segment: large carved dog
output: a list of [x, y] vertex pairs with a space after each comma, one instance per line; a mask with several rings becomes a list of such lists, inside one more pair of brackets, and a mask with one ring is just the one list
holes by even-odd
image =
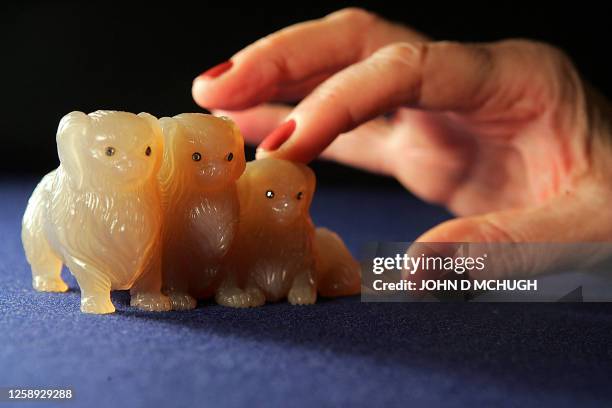
[[57, 142], [60, 166], [43, 178], [30, 199], [23, 220], [22, 237], [27, 259], [32, 266], [33, 286], [40, 291], [66, 291], [67, 287], [60, 275], [62, 264], [66, 265], [77, 280], [81, 290], [81, 311], [89, 313], [112, 313], [115, 309], [110, 298], [110, 290], [131, 288], [131, 304], [146, 310], [170, 310], [169, 298], [161, 294], [160, 250], [161, 205], [156, 176], [162, 161], [163, 139], [157, 119], [147, 113], [135, 114], [111, 111], [98, 111], [87, 115], [81, 112], [72, 112], [61, 120], [57, 134]]

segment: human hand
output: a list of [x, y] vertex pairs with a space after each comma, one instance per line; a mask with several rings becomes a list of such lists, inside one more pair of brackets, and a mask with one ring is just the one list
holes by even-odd
[[[194, 80], [193, 97], [200, 106], [228, 115], [236, 121], [250, 143], [261, 142], [257, 157], [272, 156], [306, 162], [320, 155], [353, 166], [396, 177], [404, 186], [425, 200], [445, 206], [460, 217], [428, 230], [418, 241], [441, 242], [573, 242], [612, 240], [612, 211], [607, 210], [612, 197], [611, 106], [583, 83], [569, 59], [555, 47], [531, 41], [515, 40], [481, 44], [467, 44], [432, 41], [408, 28], [393, 24], [362, 10], [345, 9], [319, 20], [294, 25], [258, 41], [236, 54], [229, 63]], [[302, 100], [295, 108], [269, 103], [278, 102]], [[525, 270], [538, 263], [523, 260]]]

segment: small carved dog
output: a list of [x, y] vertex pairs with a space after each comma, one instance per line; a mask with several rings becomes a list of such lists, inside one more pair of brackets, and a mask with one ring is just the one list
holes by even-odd
[[163, 145], [162, 134], [156, 119], [147, 113], [137, 115], [125, 112], [99, 111], [87, 115], [81, 112], [71, 112], [60, 121], [56, 140], [61, 165], [42, 179], [29, 201], [22, 223], [22, 239], [27, 259], [32, 266], [33, 286], [40, 291], [64, 292], [68, 288], [60, 276], [62, 264], [66, 265], [76, 278], [81, 289], [81, 311], [88, 313], [112, 313], [115, 309], [110, 298], [110, 290], [131, 288], [131, 304], [145, 310], [159, 311], [170, 309], [170, 300], [161, 293], [161, 266], [159, 249], [161, 226], [161, 204], [156, 176], [161, 164]]
[[220, 281], [220, 266], [230, 247], [236, 232], [239, 214], [239, 206], [236, 182], [245, 169], [244, 141], [240, 132], [230, 119], [192, 112], [160, 120], [165, 139], [164, 161], [159, 177], [162, 192], [164, 213], [163, 240], [163, 291], [168, 294], [175, 310], [193, 309], [196, 305], [196, 299], [212, 297]]
[[224, 279], [216, 294], [216, 301], [220, 304], [233, 307], [251, 307], [263, 305], [266, 301], [277, 301], [286, 297], [291, 304], [315, 304], [317, 291], [323, 296], [342, 296], [360, 293], [360, 266], [353, 258], [339, 236], [325, 228], [314, 228], [309, 212], [316, 184], [314, 172], [305, 165], [279, 159], [267, 158], [248, 163], [245, 172], [238, 182], [240, 202], [240, 221], [236, 239], [226, 259]]

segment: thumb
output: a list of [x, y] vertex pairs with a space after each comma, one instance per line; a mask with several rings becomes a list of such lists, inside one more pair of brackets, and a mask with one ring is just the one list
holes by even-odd
[[612, 253], [611, 234], [612, 217], [596, 210], [598, 204], [592, 202], [593, 196], [580, 194], [572, 195], [568, 193], [536, 207], [508, 210], [450, 220], [439, 225], [428, 231], [416, 240], [420, 243], [475, 243], [470, 246], [470, 256], [488, 254], [486, 269], [470, 271], [470, 278], [498, 278], [535, 275], [562, 270], [564, 268], [578, 268], [582, 270], [593, 267], [610, 258]]

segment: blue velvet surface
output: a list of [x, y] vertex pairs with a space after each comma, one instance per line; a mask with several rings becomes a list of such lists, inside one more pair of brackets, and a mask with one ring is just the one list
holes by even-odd
[[[324, 406], [552, 406], [610, 406], [612, 402], [612, 304], [365, 304], [354, 298], [323, 301], [312, 307], [295, 307], [282, 303], [249, 310], [234, 310], [205, 303], [192, 312], [147, 313], [131, 308], [125, 291], [112, 295], [118, 313], [102, 317], [79, 313], [79, 291], [73, 279], [65, 274], [72, 290], [65, 294], [36, 293], [31, 287], [29, 272], [19, 238], [21, 216], [34, 185], [31, 180], [0, 179], [0, 386], [71, 386], [76, 399], [57, 406], [195, 407], [282, 406], [301, 407]], [[408, 241], [448, 216], [444, 211], [421, 203], [401, 190], [321, 188], [312, 207], [314, 220], [339, 232], [353, 251], [369, 240]], [[42, 403], [21, 403], [17, 406], [46, 406]]]

